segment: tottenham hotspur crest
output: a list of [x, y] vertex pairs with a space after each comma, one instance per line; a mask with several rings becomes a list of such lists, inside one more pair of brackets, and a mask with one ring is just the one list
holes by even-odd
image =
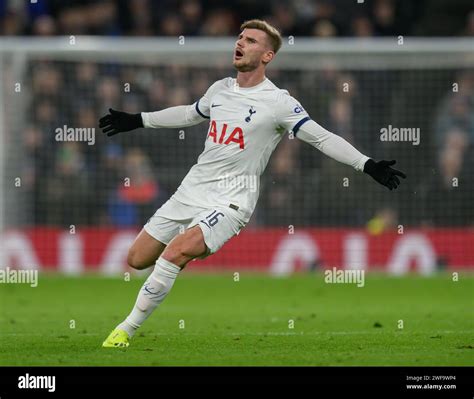
[[256, 113], [256, 111], [252, 105], [249, 110], [249, 114], [245, 119], [246, 122], [250, 122], [251, 120], [252, 115]]

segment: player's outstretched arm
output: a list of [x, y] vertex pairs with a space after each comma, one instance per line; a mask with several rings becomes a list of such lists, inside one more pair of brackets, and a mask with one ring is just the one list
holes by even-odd
[[99, 126], [107, 136], [112, 136], [121, 132], [125, 132], [139, 128], [177, 128], [195, 125], [207, 119], [197, 111], [196, 105], [181, 105], [154, 112], [143, 112], [136, 114], [132, 114], [120, 111], [109, 109], [109, 113], [99, 120]]
[[183, 105], [170, 107], [159, 111], [151, 112], [142, 112], [138, 114], [131, 114], [124, 112], [109, 109], [110, 113], [101, 118], [99, 122], [99, 126], [106, 135], [112, 136], [118, 133], [125, 132], [139, 128], [178, 128], [196, 125], [202, 122], [210, 119], [211, 98], [215, 92], [226, 88], [230, 78], [226, 78], [221, 80], [214, 82], [200, 99], [191, 105]]
[[334, 134], [328, 131], [312, 120], [308, 120], [302, 124], [297, 133], [298, 138], [310, 144], [321, 151], [328, 156], [338, 161], [352, 166], [357, 170], [362, 171], [366, 173], [379, 183], [391, 190], [397, 188], [400, 183], [399, 177], [406, 178], [406, 174], [390, 167], [396, 163], [396, 160], [389, 161], [383, 160], [377, 162], [361, 153], [348, 142], [341, 137]]

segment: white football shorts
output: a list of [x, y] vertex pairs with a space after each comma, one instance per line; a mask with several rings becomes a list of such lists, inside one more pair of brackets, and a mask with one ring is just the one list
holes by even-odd
[[242, 216], [238, 210], [231, 207], [217, 206], [206, 208], [193, 206], [185, 204], [177, 200], [172, 196], [169, 200], [160, 207], [144, 226], [146, 232], [159, 241], [167, 245], [178, 234], [183, 233], [187, 229], [197, 225], [201, 228], [208, 251], [202, 258], [211, 255], [217, 251], [232, 237], [239, 234], [241, 229], [245, 226]]

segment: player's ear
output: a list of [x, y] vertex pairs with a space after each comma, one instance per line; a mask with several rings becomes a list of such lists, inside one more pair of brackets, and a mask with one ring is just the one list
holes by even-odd
[[262, 60], [265, 64], [267, 64], [273, 60], [275, 54], [273, 50], [269, 50], [264, 53]]

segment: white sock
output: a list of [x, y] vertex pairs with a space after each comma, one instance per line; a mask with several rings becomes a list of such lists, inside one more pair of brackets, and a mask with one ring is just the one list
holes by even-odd
[[164, 299], [172, 288], [173, 284], [181, 269], [172, 263], [160, 257], [157, 261], [153, 271], [145, 282], [139, 292], [134, 308], [127, 318], [120, 324], [116, 327], [127, 332], [131, 338], [136, 331], [156, 308]]

